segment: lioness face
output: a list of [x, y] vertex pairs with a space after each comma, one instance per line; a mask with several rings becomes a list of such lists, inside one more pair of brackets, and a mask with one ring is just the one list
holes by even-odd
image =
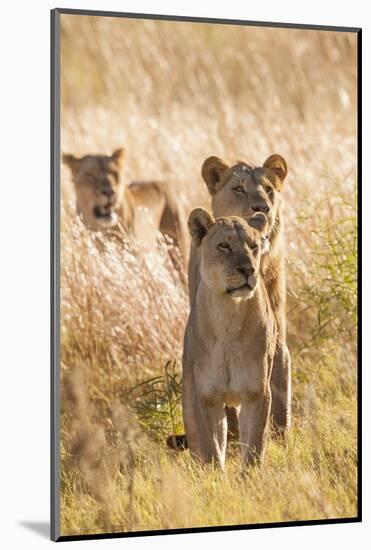
[[264, 234], [268, 224], [266, 217], [262, 212], [255, 213], [247, 222], [241, 218], [232, 216], [214, 219], [206, 210], [199, 208], [191, 212], [189, 220], [190, 231], [196, 246], [201, 246], [201, 259], [200, 270], [201, 278], [210, 290], [218, 294], [240, 299], [248, 299], [253, 296], [258, 282], [260, 263], [264, 239]]
[[81, 158], [77, 158], [72, 155], [64, 155], [63, 160], [69, 167], [71, 171], [76, 193], [77, 203], [77, 209], [85, 224], [90, 228], [94, 230], [100, 230], [114, 226], [118, 223], [117, 208], [122, 199], [124, 187], [121, 178], [121, 173], [124, 156], [124, 149], [119, 149], [110, 156], [98, 155], [87, 155]]
[[212, 208], [215, 216], [238, 216], [247, 220], [252, 217], [255, 212], [263, 212], [267, 218], [269, 231], [274, 227], [281, 202], [281, 190], [283, 181], [287, 173], [287, 166], [283, 158], [278, 155], [273, 155], [265, 161], [262, 167], [254, 167], [242, 161], [234, 165], [229, 166], [217, 157], [210, 157], [205, 160], [202, 169], [202, 174], [212, 198]]

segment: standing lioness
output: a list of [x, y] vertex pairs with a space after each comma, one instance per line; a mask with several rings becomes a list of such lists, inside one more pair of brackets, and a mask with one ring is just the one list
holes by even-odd
[[239, 438], [244, 461], [248, 464], [263, 459], [268, 429], [271, 403], [270, 379], [276, 343], [275, 321], [266, 290], [260, 274], [260, 265], [264, 228], [268, 225], [264, 213], [255, 213], [248, 222], [239, 217], [225, 217], [214, 219], [206, 210], [199, 208], [192, 211], [189, 218], [189, 226], [194, 245], [200, 251], [200, 278], [192, 303], [184, 340], [182, 390], [184, 423], [189, 450], [204, 462], [217, 461], [224, 468], [227, 437], [227, 423], [225, 406], [240, 407], [239, 422]]
[[[268, 221], [269, 250], [261, 261], [261, 272], [268, 294], [277, 325], [277, 344], [271, 381], [272, 395], [272, 415], [274, 424], [283, 435], [291, 425], [291, 364], [289, 351], [286, 342], [286, 289], [285, 266], [285, 244], [283, 230], [282, 193], [283, 183], [287, 175], [287, 164], [282, 156], [275, 154], [267, 158], [262, 166], [254, 166], [244, 161], [240, 161], [235, 164], [229, 164], [214, 156], [208, 158], [204, 161], [201, 172], [211, 197], [212, 212], [214, 216], [239, 216], [247, 220], [256, 212], [264, 213]], [[189, 288], [191, 304], [200, 278], [199, 268], [200, 258], [199, 248], [192, 246], [189, 264]]]
[[126, 232], [146, 241], [153, 242], [157, 229], [169, 237], [179, 249], [185, 262], [187, 261], [189, 241], [186, 222], [186, 217], [183, 207], [170, 186], [158, 181], [134, 182], [127, 184], [123, 177], [123, 170], [125, 155], [125, 150], [121, 148], [114, 151], [112, 155], [86, 155], [80, 158], [70, 154], [63, 154], [63, 160], [70, 168], [75, 189], [77, 211], [84, 223], [91, 229], [95, 231], [105, 231], [120, 227]]

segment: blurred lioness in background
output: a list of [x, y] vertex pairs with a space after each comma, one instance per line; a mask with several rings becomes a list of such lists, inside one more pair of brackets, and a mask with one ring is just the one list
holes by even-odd
[[189, 241], [186, 216], [182, 206], [169, 186], [162, 182], [156, 181], [147, 181], [126, 183], [122, 175], [125, 155], [125, 150], [121, 148], [114, 151], [111, 156], [101, 155], [88, 155], [78, 158], [71, 154], [63, 154], [63, 162], [70, 168], [76, 194], [76, 205], [78, 214], [87, 227], [95, 231], [104, 231], [114, 228], [120, 229], [147, 242], [154, 242], [157, 230], [171, 239], [174, 244], [178, 247], [185, 263], [188, 258], [188, 251]]

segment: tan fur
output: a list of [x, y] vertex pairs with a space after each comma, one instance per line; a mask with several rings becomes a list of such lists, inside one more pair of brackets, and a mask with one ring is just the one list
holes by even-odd
[[133, 182], [127, 185], [123, 177], [123, 169], [125, 154], [124, 149], [118, 149], [111, 156], [99, 155], [87, 155], [81, 158], [77, 158], [72, 155], [63, 155], [63, 160], [70, 168], [76, 193], [76, 204], [78, 213], [85, 224], [94, 231], [104, 231], [121, 228], [125, 233], [132, 234], [141, 239], [150, 242], [155, 241], [157, 229], [172, 239], [174, 244], [178, 246], [185, 261], [188, 257], [189, 240], [185, 213], [175, 194], [170, 187], [159, 181]]
[[[286, 293], [285, 270], [285, 244], [283, 232], [283, 202], [281, 193], [284, 180], [287, 174], [287, 163], [280, 155], [271, 155], [261, 167], [255, 167], [243, 161], [230, 165], [215, 156], [207, 158], [202, 167], [202, 175], [211, 196], [212, 209], [214, 216], [240, 216], [247, 221], [255, 211], [263, 211], [268, 218], [269, 250], [262, 259], [261, 271], [277, 323], [278, 339], [271, 384], [272, 390], [272, 415], [274, 424], [284, 435], [291, 424], [291, 373], [290, 356], [286, 343]], [[200, 250], [192, 244], [189, 265], [189, 289], [191, 305], [200, 280]]]
[[236, 217], [224, 217], [215, 219], [205, 210], [200, 208], [191, 212], [189, 225], [194, 247], [198, 248], [200, 278], [192, 303], [184, 340], [182, 391], [183, 401], [183, 415], [187, 441], [191, 453], [205, 462], [216, 462], [224, 469], [227, 438], [227, 423], [225, 406], [239, 407], [239, 438], [243, 461], [248, 464], [263, 460], [268, 430], [271, 404], [270, 380], [276, 340], [276, 326], [266, 289], [259, 272], [262, 252], [263, 230], [268, 221], [262, 213], [255, 213], [248, 223], [244, 219]]

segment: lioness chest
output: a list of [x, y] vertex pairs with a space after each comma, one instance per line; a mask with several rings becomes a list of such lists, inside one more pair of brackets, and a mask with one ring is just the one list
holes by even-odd
[[208, 338], [207, 343], [203, 348], [203, 352], [199, 354], [198, 360], [195, 366], [195, 378], [202, 399], [210, 403], [221, 401], [228, 406], [238, 406], [242, 400], [254, 396], [262, 390], [266, 376], [266, 336], [264, 327], [259, 327], [259, 330], [251, 329], [245, 324], [238, 326], [238, 321], [233, 328], [233, 334], [240, 333], [240, 338], [231, 338], [225, 325], [225, 333], [214, 333], [212, 338]]

